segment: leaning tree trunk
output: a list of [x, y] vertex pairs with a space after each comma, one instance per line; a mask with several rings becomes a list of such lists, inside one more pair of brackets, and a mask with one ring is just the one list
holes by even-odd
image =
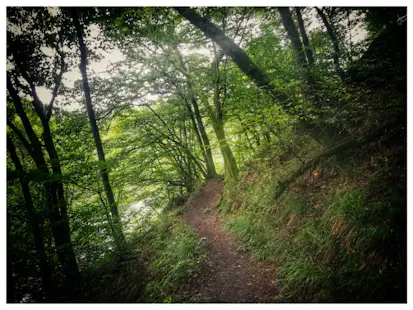
[[38, 222], [29, 186], [29, 183], [23, 169], [23, 167], [19, 159], [14, 145], [8, 134], [7, 136], [7, 148], [9, 152], [11, 158], [15, 166], [16, 170], [19, 180], [24, 198], [26, 207], [29, 217], [29, 221], [31, 225], [34, 237], [35, 248], [40, 264], [40, 272], [41, 274], [43, 287], [47, 298], [53, 297], [53, 286], [52, 269], [47, 259], [42, 232]]
[[31, 143], [27, 142], [22, 134], [18, 135], [27, 148], [27, 150], [31, 155], [37, 167], [42, 174], [45, 180], [44, 185], [46, 193], [46, 199], [49, 219], [59, 261], [62, 266], [63, 272], [68, 278], [78, 278], [80, 274], [73, 248], [71, 240], [69, 221], [67, 214], [67, 206], [64, 198], [63, 185], [61, 181], [60, 163], [51, 136], [50, 129], [48, 122], [44, 122], [44, 116], [39, 106], [35, 104], [35, 110], [42, 122], [44, 131], [43, 135], [45, 144], [53, 167], [53, 181], [49, 180], [49, 172], [40, 143], [35, 133], [25, 112], [21, 101], [8, 76], [7, 81], [7, 86], [17, 112], [22, 122], [28, 137]]
[[339, 63], [340, 55], [339, 43], [336, 35], [335, 34], [333, 29], [327, 18], [322, 10], [317, 7], [316, 8], [318, 14], [322, 20], [327, 30], [328, 35], [329, 35], [334, 47], [333, 59], [336, 71], [343, 84], [345, 84], [345, 76], [344, 72]]
[[[257, 86], [265, 90], [281, 105], [283, 109], [288, 109], [287, 105], [290, 101], [287, 95], [277, 90], [271, 85], [268, 78], [257, 66], [240, 47], [235, 44], [230, 38], [225, 35], [223, 31], [207, 19], [202, 17], [193, 10], [189, 8], [181, 7], [175, 7], [174, 9], [180, 13], [184, 17], [192, 24], [199, 29], [209, 38], [218, 44], [222, 48], [223, 52], [229, 55], [237, 66], [252, 80], [256, 83]], [[319, 134], [317, 129], [314, 129], [308, 121], [303, 120], [300, 124], [301, 126], [306, 128], [312, 137], [323, 143], [319, 138]]]
[[309, 64], [311, 67], [314, 63], [313, 53], [310, 47], [309, 40], [305, 29], [304, 22], [302, 16], [301, 9], [300, 7], [296, 7], [295, 9], [296, 11], [299, 28], [301, 33], [302, 39], [304, 45], [307, 58]]
[[224, 32], [218, 27], [207, 19], [201, 16], [191, 9], [183, 7], [175, 7], [174, 9], [184, 17], [192, 24], [199, 29], [209, 38], [218, 44], [222, 49], [225, 54], [228, 54], [241, 70], [261, 88], [272, 94], [273, 97], [281, 102], [281, 104], [286, 104], [288, 99], [284, 94], [274, 89], [270, 84], [268, 78], [249, 57], [239, 46], [235, 44], [233, 40], [226, 36]]
[[123, 234], [122, 226], [120, 216], [118, 211], [118, 207], [115, 201], [111, 185], [109, 179], [109, 174], [105, 165], [105, 156], [100, 136], [92, 103], [87, 74], [87, 57], [86, 46], [84, 40], [84, 32], [83, 27], [80, 22], [75, 7], [72, 11], [73, 21], [75, 25], [76, 29], [79, 46], [81, 57], [80, 71], [82, 76], [83, 88], [85, 96], [85, 101], [92, 133], [93, 135], [101, 167], [100, 171], [101, 173], [102, 181], [107, 198], [112, 217], [116, 230], [115, 241], [119, 250], [123, 251], [125, 248], [125, 238]]

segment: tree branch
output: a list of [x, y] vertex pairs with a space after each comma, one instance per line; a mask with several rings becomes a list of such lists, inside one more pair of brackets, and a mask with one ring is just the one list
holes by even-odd
[[20, 140], [24, 146], [31, 155], [32, 152], [32, 146], [29, 142], [24, 136], [20, 130], [11, 122], [9, 118], [7, 118], [7, 124], [12, 130]]
[[54, 103], [60, 87], [62, 79], [62, 77], [65, 71], [65, 66], [64, 55], [63, 51], [57, 50], [57, 52], [60, 56], [60, 72], [58, 76], [56, 78], [56, 82], [52, 93], [52, 97], [47, 108], [46, 114], [46, 118], [48, 122], [51, 118], [53, 106]]

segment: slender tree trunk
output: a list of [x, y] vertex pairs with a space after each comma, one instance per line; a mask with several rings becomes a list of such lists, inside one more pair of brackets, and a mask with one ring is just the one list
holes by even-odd
[[219, 141], [220, 149], [222, 154], [224, 158], [224, 163], [226, 175], [230, 177], [231, 178], [235, 179], [238, 177], [239, 173], [238, 167], [235, 158], [231, 149], [226, 139], [225, 132], [223, 126], [219, 124], [215, 123], [213, 123], [214, 131]]
[[320, 17], [322, 20], [327, 30], [328, 35], [329, 35], [334, 47], [333, 59], [336, 71], [343, 84], [345, 84], [345, 75], [339, 63], [340, 55], [339, 43], [337, 38], [332, 27], [329, 22], [323, 11], [317, 7], [316, 8], [317, 12]]
[[237, 116], [237, 117], [241, 124], [243, 131], [244, 135], [245, 135], [248, 142], [251, 150], [254, 151], [255, 151], [255, 148], [254, 148], [250, 138], [249, 139], [248, 130], [249, 129], [248, 126], [245, 125], [241, 118], [242, 117]]
[[213, 80], [214, 90], [214, 98], [213, 96], [215, 111], [213, 111], [209, 105], [208, 100], [205, 100], [205, 104], [210, 116], [214, 131], [218, 139], [222, 155], [224, 156], [225, 175], [233, 179], [237, 179], [239, 174], [238, 167], [235, 158], [226, 138], [225, 133], [223, 115], [222, 104], [220, 96], [220, 83], [219, 58], [216, 57], [211, 66]]
[[67, 273], [71, 275], [71, 277], [79, 277], [79, 271], [72, 245], [70, 232], [69, 219], [67, 211], [67, 203], [64, 194], [64, 189], [62, 181], [62, 175], [60, 161], [53, 140], [50, 128], [49, 123], [45, 118], [39, 115], [42, 121], [43, 129], [44, 129], [43, 134], [46, 149], [50, 159], [54, 178], [56, 180], [51, 185], [51, 189], [48, 190], [51, 192], [52, 200], [54, 201], [53, 205], [58, 206], [58, 210], [54, 207], [51, 214], [52, 220], [51, 224], [56, 246], [66, 253], [71, 253], [68, 255], [63, 255], [62, 259], [66, 261], [65, 264], [67, 267]]
[[[309, 65], [306, 60], [303, 48], [298, 31], [295, 25], [290, 11], [288, 7], [279, 7], [278, 9], [283, 24], [293, 48], [295, 55], [297, 65], [301, 70], [303, 78], [307, 83], [308, 87], [303, 90], [304, 100], [311, 102], [315, 107], [320, 108], [323, 103], [323, 98], [318, 90], [319, 90], [318, 84], [311, 71]], [[300, 121], [299, 126], [305, 133], [309, 132], [313, 138], [323, 145], [331, 138], [323, 134], [320, 135], [320, 129], [305, 121]], [[324, 127], [328, 127], [329, 132], [332, 130], [329, 125], [324, 125]]]
[[[222, 48], [223, 52], [229, 55], [237, 66], [260, 88], [265, 90], [281, 105], [283, 109], [288, 109], [287, 103], [291, 101], [287, 95], [275, 89], [270, 85], [268, 77], [264, 74], [248, 56], [247, 54], [228, 37], [224, 33], [221, 29], [207, 19], [202, 17], [193, 10], [189, 8], [181, 7], [175, 7], [174, 9], [180, 13], [184, 17], [192, 24], [199, 29], [209, 38], [218, 44]], [[306, 121], [301, 121], [301, 125], [308, 127], [311, 135], [316, 139], [318, 139], [318, 133], [313, 131], [312, 131], [310, 122]], [[305, 56], [303, 52], [304, 58], [305, 61]]]
[[6, 256], [7, 262], [7, 281], [6, 285], [7, 289], [7, 303], [14, 303], [15, 301], [14, 294], [15, 296], [15, 285], [13, 275], [14, 271], [13, 264], [13, 251], [12, 242], [10, 235], [11, 226], [12, 224], [8, 211], [7, 212], [7, 258]]
[[117, 234], [114, 237], [118, 248], [122, 251], [125, 249], [125, 243], [126, 243], [122, 228], [121, 219], [118, 211], [118, 207], [115, 201], [111, 185], [109, 179], [109, 174], [105, 165], [105, 156], [93, 108], [87, 74], [87, 59], [86, 46], [84, 40], [84, 31], [75, 8], [73, 8], [72, 11], [73, 21], [75, 25], [76, 29], [81, 57], [80, 71], [82, 76], [83, 88], [85, 96], [85, 101], [92, 133], [93, 135], [101, 167], [100, 171], [104, 188], [107, 198], [112, 217]]
[[56, 247], [60, 249], [63, 253], [67, 253], [67, 255], [61, 255], [67, 270], [67, 274], [71, 277], [79, 277], [79, 271], [72, 245], [70, 233], [69, 219], [67, 212], [67, 203], [64, 194], [64, 189], [62, 181], [62, 175], [60, 161], [55, 147], [50, 128], [49, 123], [39, 106], [35, 106], [35, 109], [43, 125], [43, 138], [47, 152], [49, 156], [52, 168], [54, 182], [51, 183], [47, 190], [49, 191], [52, 202], [51, 223], [53, 233]]
[[209, 139], [204, 126], [200, 113], [198, 104], [192, 93], [191, 98], [192, 105], [194, 108], [195, 115], [199, 128], [199, 129], [205, 149], [206, 157], [206, 162], [208, 178], [211, 179], [215, 177], [217, 175], [212, 155], [212, 152]]
[[291, 42], [293, 50], [295, 55], [296, 63], [298, 67], [302, 73], [303, 79], [306, 80], [308, 85], [312, 89], [306, 89], [304, 94], [307, 94], [308, 99], [314, 101], [310, 98], [312, 97], [316, 103], [320, 101], [320, 98], [318, 98], [317, 85], [315, 80], [310, 70], [308, 62], [307, 62], [303, 47], [298, 31], [292, 18], [291, 12], [288, 7], [277, 7], [280, 14], [283, 25], [287, 33], [288, 37]]
[[[234, 179], [238, 178], [239, 172], [237, 164], [235, 158], [229, 145], [226, 139], [223, 123], [222, 121], [219, 121], [219, 119], [208, 103], [206, 97], [205, 101], [205, 105], [211, 120], [213, 127], [215, 133], [219, 142], [221, 153], [224, 159], [225, 175], [229, 177]], [[216, 93], [214, 100], [217, 100]], [[215, 88], [215, 93], [217, 92], [217, 88]], [[217, 102], [214, 104], [217, 106]]]
[[48, 298], [52, 297], [53, 286], [52, 269], [47, 259], [47, 257], [44, 244], [43, 237], [35, 211], [31, 194], [28, 181], [24, 174], [24, 171], [22, 165], [18, 156], [14, 145], [8, 134], [7, 136], [7, 148], [9, 152], [11, 158], [15, 166], [18, 176], [22, 191], [25, 201], [26, 208], [29, 216], [29, 220], [33, 231], [35, 247], [40, 264], [40, 271], [42, 279], [43, 288]]
[[[176, 45], [173, 48], [179, 59], [179, 68], [184, 75], [185, 75], [187, 79], [186, 84], [188, 91], [189, 96], [188, 101], [190, 101], [192, 106], [194, 109], [194, 113], [198, 128], [201, 139], [201, 149], [203, 149], [204, 157], [206, 163], [207, 171], [207, 178], [210, 179], [214, 178], [217, 175], [213, 159], [212, 152], [209, 139], [204, 126], [197, 101], [193, 89], [190, 76], [181, 53]], [[189, 112], [192, 114], [192, 108], [187, 107]]]
[[187, 101], [187, 99], [183, 97], [183, 98], [185, 105], [187, 111], [194, 131], [197, 138], [198, 143], [201, 149], [202, 156], [204, 159], [206, 163], [207, 161], [207, 159], [204, 147], [201, 136], [200, 135], [198, 126], [195, 119], [194, 114], [192, 110], [191, 106]]
[[[31, 144], [24, 140], [24, 143], [36, 164], [37, 167], [45, 179], [44, 185], [46, 194], [47, 208], [58, 257], [63, 269], [63, 273], [69, 278], [78, 278], [80, 274], [78, 267], [71, 240], [69, 222], [66, 210], [66, 204], [63, 193], [63, 185], [61, 182], [60, 163], [52, 140], [48, 123], [44, 121], [43, 116], [35, 105], [36, 111], [42, 121], [43, 126], [45, 126], [43, 135], [49, 156], [51, 160], [54, 174], [52, 183], [48, 181], [49, 175], [49, 170], [46, 163], [40, 143], [23, 108], [21, 101], [9, 78], [7, 81], [9, 91], [13, 99], [13, 103], [20, 118], [27, 134], [30, 140]], [[25, 139], [22, 135], [18, 135], [20, 139]]]
[[293, 49], [297, 65], [302, 69], [306, 68], [308, 63], [307, 62], [302, 43], [297, 29], [292, 18], [291, 12], [288, 7], [277, 7], [281, 17], [282, 23], [287, 33], [288, 37], [291, 42]]
[[309, 65], [312, 66], [314, 63], [313, 53], [311, 49], [309, 44], [309, 40], [304, 26], [304, 23], [301, 12], [301, 8], [300, 7], [296, 7], [295, 9], [296, 11], [299, 27], [301, 34], [303, 42], [305, 49], [306, 54]]

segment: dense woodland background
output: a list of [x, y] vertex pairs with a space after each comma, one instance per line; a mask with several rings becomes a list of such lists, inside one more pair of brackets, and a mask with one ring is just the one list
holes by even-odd
[[[319, 301], [340, 302], [406, 302], [406, 8], [335, 8], [329, 7], [285, 8], [221, 7], [167, 8], [138, 7], [134, 8], [30, 8], [8, 7], [7, 16], [7, 302], [198, 302], [191, 294], [191, 280], [202, 275], [206, 253], [196, 236], [182, 219], [186, 199], [201, 194], [204, 181], [217, 180], [223, 184], [223, 194], [217, 205], [229, 233], [242, 242], [244, 250], [256, 260], [274, 263], [277, 267], [275, 302]], [[108, 54], [118, 55], [104, 71], [96, 73], [90, 64], [97, 63]], [[80, 71], [82, 77], [73, 84], [65, 78], [68, 73]]]

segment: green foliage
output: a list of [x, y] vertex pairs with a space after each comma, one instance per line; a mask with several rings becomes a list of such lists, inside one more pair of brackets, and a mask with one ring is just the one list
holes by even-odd
[[[262, 164], [254, 164], [256, 177], [252, 179], [247, 177], [237, 183], [227, 186], [222, 205], [232, 203], [236, 196], [241, 201], [225, 221], [225, 227], [242, 241], [242, 249], [250, 252], [255, 259], [277, 262], [277, 272], [276, 281], [280, 291], [277, 301], [313, 301], [320, 302], [343, 301], [397, 300], [403, 296], [402, 288], [396, 289], [397, 277], [400, 277], [403, 251], [395, 244], [403, 244], [403, 239], [397, 240], [393, 239], [405, 228], [397, 228], [396, 218], [400, 218], [404, 202], [402, 196], [395, 194], [401, 189], [392, 181], [387, 171], [376, 164], [374, 173], [367, 176], [361, 173], [355, 174], [357, 167], [343, 163], [340, 167], [341, 175], [332, 187], [322, 186], [320, 193], [311, 187], [307, 188], [300, 183], [307, 182], [305, 177], [295, 182], [293, 189], [285, 193], [276, 201], [273, 196], [264, 194], [274, 190], [273, 184], [267, 180], [275, 173]], [[399, 285], [403, 286], [403, 280], [399, 280]], [[360, 187], [355, 184], [365, 185]]]
[[282, 239], [282, 236], [275, 234], [277, 224], [271, 219], [263, 218], [261, 214], [253, 213], [247, 213], [245, 214], [238, 214], [226, 220], [225, 225], [231, 233], [236, 234], [244, 243], [241, 249], [251, 252], [253, 258], [259, 260], [267, 260], [272, 261], [277, 260], [281, 257], [288, 246], [288, 242]]
[[[310, 257], [294, 259], [289, 260], [280, 270], [278, 274], [283, 275], [282, 286], [290, 288], [294, 288], [302, 294], [304, 301], [306, 294], [311, 294], [314, 301], [326, 300], [329, 296], [327, 288], [332, 284], [331, 282], [329, 270], [327, 270], [322, 266], [317, 265]], [[282, 289], [281, 296], [284, 293]]]
[[202, 191], [204, 184], [200, 182], [197, 182], [194, 187], [192, 194], [192, 195], [196, 197], [196, 196], [200, 196], [199, 195]]
[[155, 225], [151, 230], [146, 238], [147, 243], [146, 247], [152, 247], [152, 252], [153, 258], [149, 268], [149, 278], [143, 295], [138, 302], [181, 302], [188, 301], [188, 296], [183, 295], [185, 290], [189, 288], [190, 282], [194, 277], [200, 276], [198, 273], [205, 259], [199, 242], [189, 227], [180, 220], [176, 219], [173, 214], [163, 214], [157, 221]]
[[[405, 20], [405, 8], [323, 8], [334, 29], [340, 52], [338, 63], [348, 78], [343, 82], [336, 73], [333, 43], [323, 24], [310, 26], [313, 7], [302, 10], [315, 64], [298, 65], [276, 8], [228, 7], [200, 7], [193, 10], [215, 24], [244, 51], [265, 78], [268, 87], [259, 87], [216, 42], [208, 38], [173, 8], [140, 7], [134, 8], [89, 8], [76, 9], [84, 28], [88, 54], [90, 90], [106, 160], [99, 162], [84, 103], [82, 80], [68, 83], [66, 73], [78, 69], [78, 40], [72, 21], [72, 8], [29, 8], [9, 7], [7, 11], [7, 79], [7, 131], [16, 147], [33, 200], [33, 213], [28, 211], [15, 167], [9, 155], [7, 161], [8, 271], [10, 301], [44, 301], [44, 287], [38, 246], [34, 239], [33, 222], [40, 227], [46, 262], [50, 264], [57, 300], [106, 301], [184, 302], [189, 300], [191, 282], [198, 274], [205, 257], [200, 244], [189, 227], [180, 220], [187, 197], [200, 195], [207, 175], [210, 150], [217, 174], [225, 174], [223, 196], [217, 207], [224, 217], [225, 227], [243, 242], [241, 248], [252, 253], [254, 259], [271, 261], [278, 264], [277, 282], [281, 290], [280, 301], [348, 301], [399, 300], [402, 283], [395, 278], [404, 276], [405, 200], [402, 181], [407, 171], [394, 169], [404, 158], [406, 78], [403, 55], [404, 32], [398, 25]], [[383, 151], [380, 143], [369, 159], [368, 170], [355, 163], [349, 153], [341, 153], [306, 172], [288, 187], [278, 200], [274, 200], [280, 184], [324, 149], [352, 136], [357, 138], [375, 133], [383, 128], [392, 133], [383, 143], [394, 140], [393, 151]], [[74, 249], [75, 259], [86, 280], [81, 290], [64, 275], [53, 232], [52, 209], [63, 213], [64, 203], [67, 208], [71, 242], [64, 241]], [[128, 243], [126, 253], [115, 252], [111, 212], [101, 178], [102, 169], [110, 173], [110, 183], [120, 214]], [[102, 72], [94, 72], [94, 61], [112, 49], [116, 59]], [[30, 126], [39, 142], [40, 153], [44, 158], [46, 167], [41, 167], [28, 132]], [[45, 92], [57, 96], [52, 104], [42, 96]], [[135, 203], [143, 208], [135, 211], [131, 206]], [[63, 183], [63, 193], [55, 186]], [[57, 154], [50, 149], [50, 139]], [[326, 136], [315, 141], [317, 134]]]

